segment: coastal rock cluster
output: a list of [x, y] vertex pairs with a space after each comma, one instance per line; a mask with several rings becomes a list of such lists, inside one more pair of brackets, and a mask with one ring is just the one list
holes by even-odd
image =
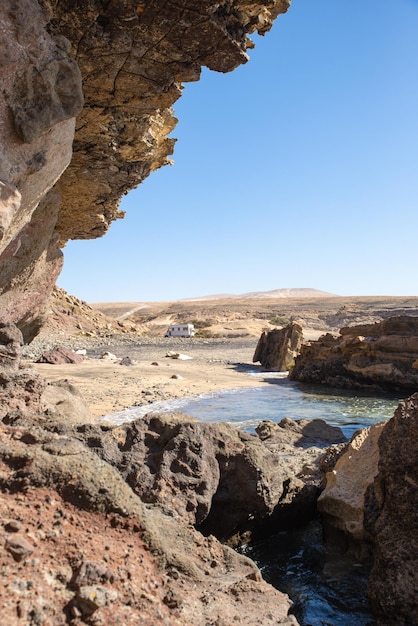
[[50, 294], [62, 267], [62, 248], [69, 239], [87, 239], [102, 236], [114, 220], [124, 216], [117, 208], [122, 195], [138, 185], [153, 171], [169, 163], [175, 140], [169, 136], [177, 123], [171, 107], [182, 94], [182, 82], [198, 80], [202, 66], [225, 73], [248, 61], [247, 49], [254, 47], [248, 35], [255, 32], [263, 34], [270, 29], [275, 18], [288, 9], [291, 0], [266, 0], [262, 2], [197, 0], [157, 2], [153, 0], [87, 0], [83, 3], [66, 0], [3, 0], [0, 9], [0, 121], [2, 129], [0, 152], [0, 304], [2, 321], [17, 323], [27, 342], [36, 335], [45, 319]]
[[3, 325], [0, 336], [4, 348], [0, 374], [4, 382], [7, 378], [15, 385], [9, 395], [17, 401], [12, 407], [3, 401], [0, 428], [0, 591], [4, 623], [38, 624], [61, 623], [85, 624], [136, 623], [140, 614], [143, 624], [195, 625], [240, 623], [297, 625], [288, 597], [265, 583], [254, 563], [217, 540], [214, 535], [235, 545], [260, 532], [278, 530], [311, 519], [323, 479], [319, 464], [330, 444], [345, 440], [340, 431], [320, 421], [261, 422], [256, 436], [244, 433], [226, 425], [205, 424], [182, 415], [150, 415], [125, 426], [85, 423], [81, 406], [67, 401], [74, 391], [66, 380], [56, 386], [56, 403], [45, 401], [45, 383], [27, 388], [33, 372], [18, 367], [22, 333], [13, 325]]
[[318, 341], [303, 344], [300, 352], [290, 373], [290, 379], [352, 389], [399, 390], [412, 392], [418, 389], [418, 316], [395, 316], [374, 324], [360, 325], [342, 328], [338, 337], [328, 334], [321, 337]]

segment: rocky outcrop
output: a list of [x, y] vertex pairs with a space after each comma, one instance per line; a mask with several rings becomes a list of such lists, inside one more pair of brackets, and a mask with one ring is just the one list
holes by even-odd
[[373, 482], [367, 490], [364, 515], [364, 526], [373, 543], [374, 551], [374, 560], [369, 582], [369, 597], [380, 626], [416, 626], [418, 622], [418, 601], [416, 593], [418, 586], [418, 393], [400, 403], [393, 418], [385, 425], [378, 442], [379, 451], [378, 472]]
[[70, 618], [75, 624], [112, 623], [117, 619], [127, 624], [137, 624], [139, 614], [143, 623], [201, 626], [211, 623], [281, 624], [297, 626], [296, 618], [288, 615], [290, 599], [265, 583], [254, 563], [218, 542], [214, 535], [236, 544], [262, 531], [275, 531], [303, 522], [315, 513], [315, 505], [321, 482], [320, 461], [330, 443], [343, 439], [340, 431], [321, 422], [283, 420], [280, 424], [261, 422], [257, 436], [241, 432], [225, 424], [203, 424], [183, 415], [151, 415], [121, 427], [79, 422], [90, 417], [67, 380], [48, 386], [38, 377], [30, 388], [31, 371], [19, 368], [22, 335], [14, 325], [3, 325], [0, 330], [4, 358], [0, 374], [15, 386], [2, 385], [3, 393], [9, 392], [0, 424], [0, 595], [7, 586], [7, 600], [2, 608], [2, 619], [18, 624], [37, 623], [59, 622]]
[[27, 342], [36, 335], [46, 316], [49, 296], [62, 266], [61, 247], [70, 239], [87, 239], [102, 236], [113, 220], [124, 216], [117, 208], [122, 195], [140, 183], [154, 170], [169, 163], [175, 140], [169, 136], [176, 123], [171, 107], [182, 94], [182, 82], [199, 80], [201, 66], [227, 73], [248, 60], [247, 50], [253, 46], [247, 35], [257, 31], [262, 34], [269, 30], [275, 18], [288, 9], [291, 0], [268, 0], [264, 2], [193, 0], [186, 3], [124, 0], [75, 2], [44, 0], [3, 0], [0, 10], [2, 33], [0, 40], [0, 121], [2, 129], [0, 152], [0, 306], [2, 321], [17, 323]]
[[416, 626], [418, 622], [418, 606], [416, 592], [418, 585], [418, 469], [417, 465], [418, 449], [418, 393], [400, 403], [393, 418], [388, 421], [356, 433], [326, 476], [326, 486], [318, 501], [318, 508], [321, 513], [329, 546], [340, 552], [350, 551], [357, 558], [371, 560], [372, 566], [368, 587], [368, 593], [372, 609], [379, 626]]
[[301, 325], [293, 321], [292, 323], [281, 329], [276, 329], [268, 332], [264, 331], [260, 337], [253, 358], [253, 362], [260, 362], [263, 367], [268, 370], [279, 371], [284, 371], [288, 370], [293, 366], [295, 358], [299, 353], [303, 338], [303, 331]]
[[124, 426], [107, 429], [93, 425], [78, 428], [68, 434], [82, 440], [107, 462], [116, 467], [126, 481], [144, 502], [155, 504], [193, 525], [206, 534], [212, 534], [234, 545], [262, 532], [274, 532], [298, 524], [303, 524], [314, 515], [322, 478], [319, 463], [328, 445], [345, 440], [340, 429], [327, 426], [322, 420], [293, 422], [285, 419], [278, 425], [271, 422], [261, 422], [258, 437], [238, 430], [224, 423], [206, 424], [180, 414], [151, 414]]
[[171, 624], [175, 626], [236, 623], [297, 626], [296, 618], [287, 615], [291, 604], [286, 596], [265, 583], [253, 562], [210, 537], [206, 538], [186, 524], [182, 523], [155, 507], [144, 506], [119, 473], [76, 439], [46, 431], [38, 425], [10, 426], [0, 425], [0, 589], [2, 597], [2, 623], [15, 625], [60, 623], [87, 624], [95, 623], [137, 625]]
[[381, 423], [374, 426], [363, 429], [354, 434], [351, 440], [331, 470], [326, 473], [326, 481], [325, 488], [318, 498], [318, 510], [321, 514], [328, 544], [341, 552], [351, 551], [359, 557], [365, 558], [369, 552], [368, 542], [369, 538], [364, 528], [364, 513], [366, 493], [378, 472], [379, 452], [378, 441], [385, 424]]
[[0, 324], [0, 419], [12, 424], [16, 420], [28, 418], [32, 420], [35, 414], [40, 422], [51, 416], [78, 421], [90, 421], [92, 416], [80, 394], [68, 381], [62, 380], [50, 385], [33, 369], [21, 367], [20, 359], [22, 351], [23, 337], [19, 329], [12, 324]]
[[418, 390], [418, 317], [406, 316], [397, 316], [374, 324], [342, 328], [338, 337], [327, 334], [321, 337], [318, 341], [304, 344], [290, 374], [290, 379], [353, 389], [361, 388], [383, 390]]

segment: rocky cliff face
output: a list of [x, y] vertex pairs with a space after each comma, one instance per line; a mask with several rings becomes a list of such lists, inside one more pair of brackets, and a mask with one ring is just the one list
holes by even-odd
[[315, 342], [304, 344], [289, 376], [294, 380], [354, 389], [361, 388], [371, 388], [383, 390], [416, 390], [418, 386], [418, 317], [396, 316], [379, 323], [342, 328], [338, 337], [327, 334]]
[[0, 307], [2, 322], [16, 322], [27, 340], [33, 339], [44, 319], [48, 298], [62, 265], [61, 248], [68, 239], [102, 237], [113, 220], [123, 216], [118, 207], [121, 196], [144, 180], [152, 171], [170, 162], [175, 140], [168, 137], [176, 123], [171, 107], [181, 94], [183, 82], [198, 80], [202, 65], [220, 72], [230, 71], [248, 60], [247, 49], [253, 46], [247, 35], [257, 31], [264, 34], [277, 16], [288, 9], [291, 0], [250, 1], [246, 0], [198, 0], [158, 2], [154, 0], [84, 0], [3, 0], [0, 9], [1, 29], [0, 44], [0, 121], [2, 129], [0, 152]]
[[368, 594], [377, 623], [381, 626], [412, 626], [418, 624], [418, 605], [416, 593], [418, 585], [418, 542], [417, 538], [418, 520], [417, 506], [418, 486], [418, 393], [401, 402], [391, 420], [357, 432], [332, 469], [326, 476], [326, 486], [318, 501], [318, 507], [322, 515], [328, 537], [339, 550], [353, 550], [358, 558], [371, 557], [372, 565], [368, 588]]

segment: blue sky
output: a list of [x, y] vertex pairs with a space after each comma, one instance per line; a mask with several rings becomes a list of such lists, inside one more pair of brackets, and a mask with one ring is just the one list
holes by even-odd
[[87, 301], [163, 301], [212, 294], [309, 287], [344, 295], [418, 295], [418, 210], [418, 0], [366, 0], [357, 6], [347, 0], [294, 0], [287, 14], [280, 16], [266, 37], [256, 37], [249, 63], [226, 75], [203, 70], [200, 82], [186, 84], [182, 97], [174, 106], [179, 122], [172, 135], [177, 138], [173, 166], [162, 167], [122, 200], [121, 208], [127, 211], [126, 219], [115, 222], [103, 239], [71, 242], [64, 248], [65, 264], [58, 285]]

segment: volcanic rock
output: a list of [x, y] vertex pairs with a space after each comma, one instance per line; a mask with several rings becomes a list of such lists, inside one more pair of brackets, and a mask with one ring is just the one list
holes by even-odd
[[369, 581], [369, 597], [380, 626], [414, 626], [418, 624], [418, 601], [417, 597], [418, 579], [418, 393], [399, 404], [394, 416], [383, 428], [378, 443], [379, 452], [378, 471], [366, 494], [364, 517], [364, 526], [373, 543], [374, 551], [373, 565]]
[[342, 328], [338, 337], [326, 334], [317, 341], [302, 345], [300, 354], [296, 359], [294, 367], [290, 373], [290, 379], [353, 389], [361, 388], [379, 390], [416, 390], [418, 386], [418, 317], [408, 316], [396, 316], [378, 323]]
[[[314, 515], [322, 478], [319, 463], [327, 446], [345, 439], [339, 429], [327, 426], [324, 422], [313, 425], [304, 420], [296, 423], [286, 419], [279, 425], [265, 421], [262, 438], [238, 430], [225, 423], [206, 424], [180, 414], [150, 414], [129, 424], [104, 431], [94, 425], [73, 429], [71, 436], [81, 438], [101, 457], [118, 469], [125, 480], [144, 502], [155, 503], [200, 529], [205, 534], [212, 534], [233, 544], [263, 532], [274, 532], [297, 523], [302, 524]], [[266, 437], [266, 427], [270, 434]]]
[[280, 624], [297, 626], [296, 618], [287, 615], [291, 604], [286, 596], [265, 583], [253, 562], [221, 544], [213, 537], [204, 537], [189, 525], [156, 507], [144, 506], [116, 469], [101, 459], [78, 440], [47, 431], [34, 423], [26, 426], [0, 426], [0, 519], [18, 519], [21, 525], [20, 534], [5, 534], [6, 528], [0, 531], [1, 543], [7, 548], [0, 551], [0, 589], [2, 597], [2, 621], [10, 624], [46, 623], [64, 623], [69, 615], [82, 625], [94, 612], [96, 623], [123, 623], [129, 626], [163, 624], [201, 626], [210, 623]]
[[77, 364], [83, 362], [83, 356], [79, 354], [72, 350], [69, 350], [63, 347], [58, 347], [44, 352], [36, 362], [39, 363], [46, 363], [54, 365], [67, 364]]
[[290, 369], [293, 364], [296, 357], [299, 353], [303, 338], [303, 331], [301, 325], [295, 322], [293, 322], [284, 328], [262, 333], [258, 342], [253, 358], [253, 362], [260, 362], [263, 367], [268, 370], [279, 371], [285, 371]]

